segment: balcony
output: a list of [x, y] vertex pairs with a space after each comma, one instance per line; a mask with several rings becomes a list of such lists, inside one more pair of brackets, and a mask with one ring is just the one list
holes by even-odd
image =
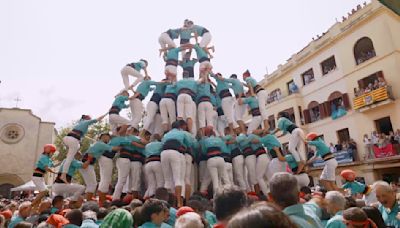
[[368, 92], [360, 96], [356, 97], [353, 99], [354, 109], [361, 112], [365, 111], [371, 108], [377, 107], [384, 104], [391, 103], [394, 99], [392, 95], [392, 91], [390, 86], [384, 86], [386, 87], [381, 87], [370, 92]]

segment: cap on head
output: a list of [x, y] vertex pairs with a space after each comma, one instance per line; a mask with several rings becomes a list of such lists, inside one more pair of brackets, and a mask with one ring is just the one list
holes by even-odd
[[179, 209], [176, 214], [177, 217], [179, 217], [187, 213], [191, 212], [195, 212], [192, 208], [187, 206], [184, 206], [180, 208]]
[[311, 132], [307, 134], [306, 138], [308, 141], [312, 141], [316, 139], [318, 136], [318, 134], [314, 132]]
[[349, 169], [347, 169], [343, 170], [340, 174], [340, 176], [344, 179], [348, 181], [354, 181], [356, 176], [356, 174], [353, 170]]
[[47, 144], [44, 146], [44, 150], [50, 152], [50, 153], [54, 153], [56, 150], [56, 146], [52, 144]]

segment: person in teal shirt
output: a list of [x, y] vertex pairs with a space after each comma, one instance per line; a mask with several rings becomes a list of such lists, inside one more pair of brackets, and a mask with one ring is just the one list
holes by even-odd
[[206, 126], [210, 126], [214, 128], [214, 108], [212, 102], [212, 87], [211, 83], [202, 81], [198, 84], [196, 101], [197, 105], [198, 117], [198, 121], [200, 130], [204, 131], [204, 130]]
[[332, 217], [327, 221], [326, 228], [346, 228], [346, 226], [343, 221], [343, 217], [342, 215], [343, 211], [345, 208], [346, 204], [346, 200], [344, 196], [340, 192], [336, 191], [328, 191], [325, 196], [325, 200], [327, 207], [327, 211]]
[[293, 174], [296, 178], [298, 183], [299, 188], [303, 187], [304, 186], [308, 186], [310, 182], [310, 180], [307, 174], [303, 168], [300, 170], [297, 162], [292, 154], [289, 153], [285, 155], [284, 158]]
[[119, 147], [113, 147], [108, 144], [111, 138], [111, 137], [108, 133], [104, 133], [99, 136], [99, 140], [94, 144], [88, 148], [83, 157], [82, 162], [89, 162], [89, 165], [87, 169], [81, 169], [80, 172], [81, 173], [86, 185], [86, 198], [89, 202], [94, 195], [97, 185], [96, 175], [94, 165], [97, 160], [107, 151], [113, 151], [119, 150]]
[[[251, 96], [249, 93], [248, 96], [245, 98], [239, 98], [238, 100], [238, 104], [241, 105], [246, 104], [249, 106], [252, 117], [250, 124], [249, 123], [247, 132], [248, 134], [253, 133], [259, 133], [260, 130], [258, 130], [259, 126], [262, 124], [262, 120], [260, 111], [258, 99], [254, 96]], [[263, 131], [262, 128], [261, 131]]]
[[[158, 40], [162, 50], [168, 47], [175, 48], [176, 46], [176, 45], [173, 40], [179, 38], [180, 33], [180, 29], [168, 29], [168, 30], [164, 32], [160, 35], [159, 40]], [[161, 56], [162, 52], [160, 49], [160, 54]]]
[[144, 222], [139, 228], [147, 228], [172, 227], [163, 222], [165, 222], [168, 219], [169, 213], [168, 207], [167, 207], [166, 203], [160, 200], [154, 199], [148, 199], [143, 205], [141, 211], [142, 218]]
[[287, 134], [288, 132], [290, 133], [288, 149], [290, 153], [294, 156], [295, 159], [298, 164], [300, 172], [303, 168], [305, 164], [305, 152], [303, 151], [298, 151], [304, 147], [302, 144], [306, 142], [305, 137], [304, 131], [293, 123], [289, 118], [290, 118], [288, 113], [286, 112], [280, 112], [278, 115], [278, 122], [277, 129], [273, 130], [271, 134], [275, 134], [279, 131], [283, 131], [281, 135], [276, 137], [280, 137]]
[[[19, 223], [24, 221], [31, 215], [32, 207], [31, 203], [27, 201], [26, 201], [22, 203], [21, 204], [18, 209], [18, 215], [14, 215], [11, 219], [10, 224], [9, 222], [8, 228], [13, 228]], [[4, 221], [4, 218], [3, 219]]]
[[179, 53], [193, 47], [193, 45], [189, 44], [185, 44], [180, 47], [174, 48], [165, 49], [166, 53], [164, 60], [166, 62], [165, 66], [165, 70], [164, 72], [167, 78], [173, 81], [178, 81], [176, 80], [177, 72], [177, 67], [179, 64]]
[[176, 104], [177, 114], [177, 118], [181, 120], [185, 120], [187, 122], [188, 130], [194, 134], [195, 134], [193, 127], [193, 121], [195, 121], [194, 116], [195, 118], [196, 106], [194, 101], [195, 101], [197, 90], [197, 82], [191, 78], [185, 77], [183, 79], [178, 81], [176, 85], [177, 86], [178, 96]]
[[[140, 59], [140, 61], [131, 63], [124, 66], [122, 70], [121, 69], [121, 74], [125, 88], [127, 91], [131, 88], [133, 88], [140, 83], [143, 79], [143, 78], [148, 76], [147, 68], [148, 64], [147, 60], [143, 59]], [[129, 76], [137, 77], [136, 78], [136, 79], [132, 85], [130, 85], [129, 80]], [[145, 71], [144, 72], [144, 77], [141, 73], [141, 70]]]
[[[131, 121], [127, 119], [119, 115], [119, 114], [121, 110], [130, 107], [125, 102], [129, 100], [129, 94], [127, 90], [123, 90], [119, 95], [117, 95], [109, 111], [109, 120], [111, 131], [115, 134], [120, 134], [123, 132], [125, 132], [129, 125]], [[121, 126], [118, 133], [116, 129], [120, 126]]]
[[197, 59], [198, 59], [200, 64], [199, 68], [199, 72], [200, 78], [205, 78], [203, 79], [208, 80], [208, 75], [212, 70], [213, 66], [211, 64], [210, 60], [209, 55], [203, 48], [198, 45], [200, 44], [196, 44], [192, 47], [195, 49], [197, 55]]
[[62, 174], [60, 178], [65, 182], [67, 182], [67, 177], [66, 179], [67, 172], [71, 163], [74, 158], [80, 147], [80, 141], [86, 134], [88, 130], [89, 126], [102, 120], [107, 114], [105, 114], [95, 119], [91, 119], [91, 117], [87, 115], [82, 115], [82, 116], [79, 122], [74, 126], [72, 131], [67, 134], [68, 135], [63, 138], [63, 143], [67, 146], [68, 150], [65, 162], [64, 167], [60, 170]]
[[163, 145], [164, 144], [158, 140], [160, 139], [156, 139], [145, 146], [144, 152], [146, 159], [144, 168], [144, 172], [146, 177], [147, 183], [147, 189], [143, 197], [146, 198], [154, 196], [156, 189], [163, 187], [164, 183], [164, 178], [161, 165], [161, 161], [160, 157]]
[[201, 142], [202, 153], [207, 156], [207, 167], [209, 171], [211, 178], [214, 192], [217, 192], [220, 184], [219, 182], [221, 179], [223, 183], [229, 183], [229, 178], [225, 168], [225, 162], [222, 156], [223, 151], [226, 147], [225, 143], [220, 137], [216, 137], [212, 128], [208, 127], [205, 130], [205, 136]]
[[373, 184], [375, 193], [377, 198], [379, 202], [379, 204], [378, 208], [382, 215], [382, 217], [386, 226], [397, 227], [395, 228], [400, 227], [400, 220], [398, 215], [400, 212], [400, 207], [398, 202], [396, 199], [396, 193], [387, 182], [382, 181], [378, 181]]
[[[244, 157], [238, 143], [236, 138], [231, 135], [227, 135], [223, 137], [223, 139], [230, 150], [231, 152], [231, 157], [233, 169], [234, 179], [237, 180], [240, 189], [245, 191], [247, 187], [245, 181], [244, 176], [245, 170], [244, 161]], [[242, 145], [245, 144], [242, 141]], [[240, 137], [243, 138], [243, 136]]]
[[235, 95], [236, 99], [234, 103], [234, 114], [235, 120], [238, 124], [240, 127], [241, 132], [244, 133], [246, 128], [243, 120], [243, 116], [245, 115], [247, 109], [246, 105], [241, 105], [239, 104], [237, 99], [240, 98], [245, 98], [244, 90], [243, 87], [243, 83], [238, 79], [236, 74], [232, 74], [229, 78], [223, 78], [224, 81], [228, 82]]
[[336, 168], [338, 164], [333, 154], [331, 153], [329, 148], [321, 138], [315, 133], [310, 132], [307, 136], [307, 144], [316, 148], [316, 151], [313, 157], [309, 159], [308, 164], [312, 164], [316, 159], [317, 157], [321, 157], [325, 162], [324, 169], [323, 169], [320, 177], [320, 181], [323, 186], [329, 191], [337, 190], [338, 188], [336, 185]]
[[194, 68], [195, 64], [199, 61], [195, 58], [191, 59], [191, 50], [190, 50], [185, 53], [183, 58], [182, 61], [179, 62], [179, 66], [181, 66], [183, 70], [183, 74], [187, 74], [189, 78], [194, 78]]
[[[249, 142], [250, 140], [250, 145], [255, 156], [253, 160], [254, 156], [246, 157], [246, 164], [253, 165], [255, 166], [255, 171], [256, 179], [257, 183], [255, 185], [255, 190], [257, 194], [259, 194], [261, 190], [265, 196], [269, 192], [264, 177], [267, 173], [268, 168], [269, 164], [269, 158], [263, 145], [260, 140], [259, 136], [255, 134], [249, 134], [248, 137]], [[249, 176], [253, 175], [255, 174], [249, 174], [251, 175]], [[251, 172], [254, 171], [254, 170], [251, 170]]]
[[[267, 175], [267, 179], [271, 179], [274, 173], [279, 172], [287, 172], [286, 168], [287, 164], [281, 148], [281, 144], [275, 135], [270, 134], [266, 134], [259, 139], [262, 144], [267, 148], [269, 156], [270, 156], [271, 160], [268, 166]], [[296, 166], [297, 168], [297, 163]]]

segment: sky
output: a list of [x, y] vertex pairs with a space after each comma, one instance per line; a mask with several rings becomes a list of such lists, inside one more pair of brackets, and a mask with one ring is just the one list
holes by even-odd
[[158, 39], [159, 35], [170, 28], [177, 28], [182, 26], [184, 19], [188, 18], [209, 30], [213, 37], [212, 44], [216, 47], [212, 62], [215, 72], [220, 72], [226, 76], [235, 73], [239, 75], [248, 68], [257, 80], [261, 80], [267, 71], [270, 73], [310, 42], [312, 38], [324, 32], [359, 4], [364, 2], [360, 0], [317, 0], [255, 1], [223, 0], [181, 1], [177, 0], [161, 1], [147, 0], [143, 1], [129, 0], [108, 1], [104, 0], [34, 0], [0, 0], [0, 107], [13, 108], [18, 104], [19, 108], [30, 109], [44, 121], [55, 122], [57, 128], [67, 125], [85, 113], [95, 117], [105, 114], [111, 106], [114, 97], [123, 87], [120, 70], [125, 65], [145, 57], [149, 62], [148, 71], [153, 80], [162, 80], [164, 70], [164, 63], [158, 55], [159, 44]]

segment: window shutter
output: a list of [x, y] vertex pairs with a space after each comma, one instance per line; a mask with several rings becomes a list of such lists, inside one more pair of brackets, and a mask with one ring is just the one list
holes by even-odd
[[344, 105], [346, 110], [352, 109], [351, 108], [351, 106], [348, 95], [349, 94], [345, 93], [342, 95], [343, 103]]
[[311, 122], [311, 120], [310, 113], [308, 109], [307, 109], [303, 110], [305, 124], [307, 124]]
[[322, 119], [326, 117], [326, 115], [324, 103], [323, 103], [319, 104], [320, 119], [321, 118]]
[[323, 103], [325, 107], [325, 113], [326, 117], [329, 117], [331, 114], [331, 103], [332, 102], [328, 101]]

